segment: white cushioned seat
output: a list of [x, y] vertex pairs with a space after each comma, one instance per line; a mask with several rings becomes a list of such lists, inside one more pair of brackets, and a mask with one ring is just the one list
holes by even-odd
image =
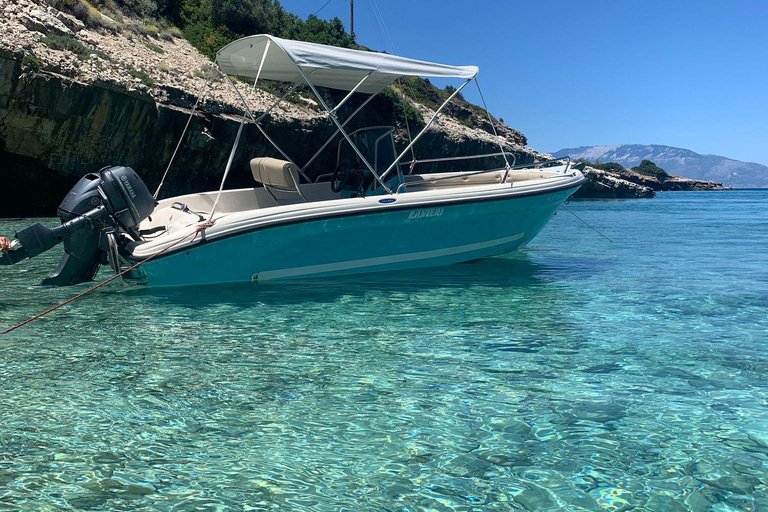
[[296, 190], [296, 186], [300, 183], [300, 178], [298, 170], [294, 165], [287, 161], [268, 157], [253, 158], [250, 162], [250, 166], [253, 177], [256, 181], [266, 186], [282, 188], [288, 188]]

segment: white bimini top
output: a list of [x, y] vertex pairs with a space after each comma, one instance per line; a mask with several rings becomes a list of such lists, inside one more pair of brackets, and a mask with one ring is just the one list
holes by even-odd
[[477, 66], [453, 66], [411, 59], [388, 54], [342, 48], [318, 44], [283, 39], [267, 35], [254, 35], [239, 39], [222, 48], [217, 54], [217, 62], [222, 71], [229, 75], [256, 77], [269, 40], [270, 45], [261, 70], [260, 79], [294, 82], [301, 78], [298, 66], [308, 76], [314, 85], [348, 91], [354, 89], [366, 76], [371, 74], [356, 91], [364, 93], [375, 94], [401, 76], [414, 76], [471, 79], [479, 72]]

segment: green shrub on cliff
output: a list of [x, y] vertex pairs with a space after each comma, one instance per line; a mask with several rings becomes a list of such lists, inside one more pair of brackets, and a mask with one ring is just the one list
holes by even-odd
[[670, 176], [664, 169], [659, 167], [651, 161], [647, 160], [643, 160], [640, 164], [641, 165], [631, 168], [631, 170], [644, 175], [651, 176], [655, 177], [659, 179], [664, 179]]
[[179, 0], [167, 14], [171, 20], [178, 20], [184, 34], [191, 43], [202, 53], [213, 59], [217, 50], [234, 40], [247, 35], [258, 34], [270, 34], [275, 36], [343, 47], [355, 47], [354, 39], [346, 33], [343, 23], [337, 17], [330, 21], [322, 20], [311, 14], [305, 21], [294, 14], [287, 12], [278, 1], [270, 0]]
[[58, 50], [71, 52], [76, 54], [81, 59], [86, 59], [92, 55], [96, 55], [101, 58], [108, 61], [112, 60], [107, 54], [99, 50], [93, 50], [85, 46], [77, 40], [71, 37], [62, 35], [49, 34], [49, 35], [44, 36], [39, 40], [51, 48]]
[[383, 111], [392, 112], [392, 120], [390, 121], [394, 126], [406, 122], [412, 132], [417, 130], [424, 126], [424, 121], [420, 111], [417, 110], [412, 104], [407, 101], [392, 87], [387, 87], [382, 91], [380, 95], [387, 105]]
[[39, 70], [41, 66], [41, 62], [33, 55], [27, 54], [21, 59], [22, 66], [26, 67], [35, 71]]
[[[444, 89], [445, 93], [449, 96], [455, 92], [457, 88], [451, 85], [447, 85]], [[465, 98], [461, 92], [459, 92], [455, 97], [454, 99], [459, 102], [466, 102]]]
[[86, 58], [93, 52], [81, 43], [72, 37], [61, 35], [49, 34], [41, 38], [40, 41], [51, 48], [62, 51], [68, 51], [74, 53], [81, 58]]
[[596, 159], [595, 162], [591, 162], [588, 160], [582, 158], [575, 160], [575, 163], [582, 163], [596, 169], [605, 171], [610, 172], [621, 172], [626, 170], [620, 163], [614, 162], [601, 163], [599, 159]]
[[591, 166], [594, 168], [610, 172], [618, 172], [625, 171], [625, 168], [621, 164], [614, 162], [600, 163], [596, 163]]
[[446, 91], [439, 89], [431, 84], [428, 79], [417, 77], [404, 77], [400, 79], [403, 85], [403, 90], [405, 94], [417, 102], [430, 108], [435, 111], [449, 95]]
[[[103, 14], [93, 5], [86, 0], [77, 0], [72, 9], [74, 15], [80, 19], [87, 27], [94, 29], [101, 29], [110, 31], [116, 34], [119, 30], [121, 25], [111, 18]], [[120, 17], [119, 10], [117, 13], [111, 12], [112, 16]], [[106, 11], [108, 9], [104, 7]]]
[[148, 87], [154, 87], [154, 80], [146, 73], [140, 70], [135, 69], [127, 66], [126, 70], [129, 75], [137, 79], [142, 83]]
[[159, 46], [155, 44], [148, 42], [144, 44], [146, 45], [145, 46], [152, 51], [159, 54], [165, 54], [165, 51]]

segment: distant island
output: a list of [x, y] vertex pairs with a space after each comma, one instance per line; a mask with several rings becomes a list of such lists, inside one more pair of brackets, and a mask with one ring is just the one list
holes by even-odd
[[606, 145], [584, 146], [562, 149], [552, 154], [556, 157], [570, 156], [573, 160], [584, 159], [588, 161], [615, 162], [626, 168], [631, 168], [638, 165], [644, 160], [652, 161], [672, 174], [698, 180], [716, 181], [728, 187], [741, 188], [768, 188], [768, 167], [757, 163], [744, 162], [718, 155], [702, 154], [686, 149], [662, 145], [623, 144], [624, 145]]

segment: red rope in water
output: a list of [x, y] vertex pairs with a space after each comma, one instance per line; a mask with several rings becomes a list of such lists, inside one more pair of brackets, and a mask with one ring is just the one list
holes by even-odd
[[161, 255], [191, 237], [196, 237], [198, 233], [213, 225], [213, 222], [208, 221], [198, 226], [195, 231], [173, 243], [169, 246], [115, 275], [80, 293], [73, 297], [29, 318], [18, 324], [1, 332], [0, 335], [5, 335], [54, 311], [88, 294], [137, 268], [141, 265]]

